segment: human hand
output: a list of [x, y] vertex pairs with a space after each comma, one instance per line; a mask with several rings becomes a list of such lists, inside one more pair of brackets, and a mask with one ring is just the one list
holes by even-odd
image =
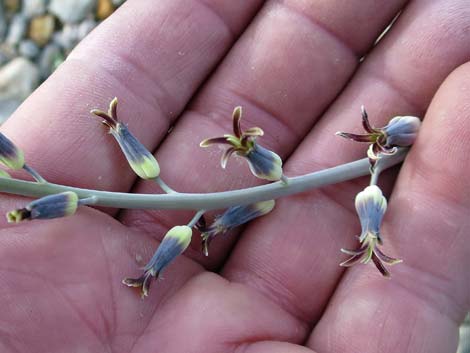
[[[191, 248], [165, 271], [164, 279], [153, 284], [149, 297], [142, 300], [120, 282], [123, 277], [135, 275], [156, 248], [159, 240], [171, 226], [186, 223], [191, 213], [160, 211], [104, 211], [83, 207], [73, 218], [8, 225], [3, 220], [0, 238], [0, 302], [2, 307], [0, 341], [2, 352], [245, 352], [249, 353], [352, 352], [455, 352], [459, 324], [470, 305], [468, 275], [470, 248], [466, 240], [470, 194], [468, 180], [470, 69], [467, 63], [445, 78], [469, 58], [468, 3], [463, 0], [410, 1], [390, 33], [375, 48], [372, 43], [407, 1], [389, 0], [311, 1], [305, 0], [263, 1], [167, 0], [134, 0], [126, 3], [86, 39], [48, 81], [39, 88], [2, 127], [2, 131], [25, 151], [28, 162], [51, 182], [96, 189], [156, 193], [158, 186], [137, 180], [114, 142], [88, 113], [91, 108], [102, 107], [114, 96], [120, 97], [120, 117], [149, 149], [156, 151], [164, 179], [178, 191], [208, 192], [240, 187], [255, 181], [244, 164], [230, 162], [226, 172], [218, 168], [219, 152], [198, 149], [200, 140], [230, 130], [230, 115], [235, 104], [244, 106], [244, 126], [261, 126], [266, 132], [262, 143], [286, 158], [285, 172], [289, 177], [364, 157], [364, 147], [333, 136], [336, 130], [358, 131], [360, 105], [366, 105], [372, 122], [381, 127], [394, 115], [426, 115], [421, 132], [398, 176], [382, 229], [388, 251], [405, 262], [393, 268], [393, 279], [383, 279], [373, 266], [357, 266], [345, 272], [338, 264], [345, 259], [338, 250], [355, 246], [359, 223], [352, 209], [354, 197], [365, 185], [351, 182], [278, 200], [275, 211], [247, 226], [242, 233], [213, 242], [209, 259], [201, 255], [197, 238]], [[1, 212], [23, 205], [27, 200], [2, 195]], [[359, 68], [359, 57], [369, 54]]]

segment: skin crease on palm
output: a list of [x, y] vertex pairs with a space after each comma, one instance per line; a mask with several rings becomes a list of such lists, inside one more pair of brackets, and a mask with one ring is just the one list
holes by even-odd
[[[391, 352], [435, 353], [456, 352], [458, 327], [470, 305], [468, 273], [470, 254], [468, 238], [470, 191], [468, 156], [470, 149], [470, 33], [470, 5], [467, 0], [274, 0], [270, 1], [174, 0], [130, 0], [83, 41], [62, 65], [0, 129], [25, 151], [27, 161], [49, 181], [90, 188], [138, 192], [159, 192], [157, 185], [137, 180], [113, 140], [88, 112], [93, 108], [105, 108], [113, 96], [120, 97], [119, 116], [149, 149], [154, 150], [162, 169], [162, 177], [176, 190], [202, 192], [232, 189], [257, 184], [242, 161], [231, 160], [226, 170], [219, 169], [219, 149], [202, 150], [197, 146], [201, 139], [230, 131], [230, 114], [236, 104], [244, 107], [243, 127], [261, 126], [267, 134], [259, 141], [285, 158], [285, 175], [292, 176], [365, 157], [365, 146], [334, 137], [335, 130], [360, 132], [360, 105], [365, 104], [373, 125], [382, 126], [394, 115], [414, 115], [425, 118], [418, 139], [396, 178], [390, 173], [379, 180], [384, 190], [392, 190], [382, 230], [387, 253], [405, 260], [392, 268], [392, 280], [383, 279], [373, 266], [357, 266], [346, 271], [337, 265], [345, 259], [338, 249], [355, 247], [360, 224], [353, 210], [354, 196], [367, 185], [367, 180], [357, 180], [278, 200], [275, 211], [237, 232], [213, 242], [209, 258], [201, 257], [197, 233], [190, 248], [165, 271], [163, 278], [152, 285], [150, 296], [144, 300], [120, 283], [123, 277], [136, 276], [170, 226], [187, 223], [190, 212], [158, 211], [123, 211], [82, 208], [74, 217], [9, 225], [2, 219], [0, 234], [0, 352], [175, 352], [298, 353]], [[27, 199], [2, 195], [1, 212], [26, 204]], [[373, 42], [400, 10], [400, 16], [391, 31], [376, 47]]]

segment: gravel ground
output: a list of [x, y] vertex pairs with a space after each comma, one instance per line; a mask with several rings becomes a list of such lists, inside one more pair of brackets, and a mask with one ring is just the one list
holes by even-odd
[[0, 124], [9, 117], [12, 113], [34, 89], [52, 73], [64, 60], [77, 43], [125, 1], [123, 0], [0, 0]]
[[[126, 0], [1, 0], [0, 5], [0, 124], [10, 116], [29, 94], [57, 68], [79, 41]], [[460, 331], [461, 342], [457, 353], [470, 353], [470, 316], [468, 316]]]

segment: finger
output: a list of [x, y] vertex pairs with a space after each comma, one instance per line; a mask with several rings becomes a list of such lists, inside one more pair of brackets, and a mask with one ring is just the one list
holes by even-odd
[[[464, 44], [469, 38], [469, 33], [462, 31], [464, 18], [470, 11], [465, 1], [455, 1], [449, 9], [449, 1], [415, 1], [407, 7], [392, 30], [367, 58], [350, 84], [292, 156], [286, 166], [288, 175], [298, 175], [365, 157], [366, 146], [334, 137], [334, 132], [339, 130], [360, 132], [360, 107], [363, 103], [368, 107], [372, 123], [377, 126], [383, 126], [394, 115], [421, 114], [426, 108], [433, 93], [450, 71], [468, 58], [470, 51]], [[229, 279], [255, 287], [298, 317], [313, 323], [319, 318], [342, 274], [342, 269], [337, 265], [345, 260], [339, 249], [357, 246], [355, 236], [359, 230], [359, 223], [354, 210], [354, 197], [366, 185], [365, 181], [353, 181], [277, 201], [276, 209], [258, 224], [251, 226], [238, 244], [225, 267], [224, 272]], [[443, 26], [450, 31], [442, 31]], [[403, 86], [402, 78], [407, 78]]]
[[0, 302], [3, 310], [0, 319], [0, 345], [3, 351], [32, 352], [73, 352], [86, 350], [90, 352], [121, 351], [130, 352], [135, 341], [151, 321], [158, 307], [176, 292], [190, 278], [201, 272], [202, 268], [190, 260], [183, 258], [178, 259], [159, 282], [158, 287], [147, 300], [141, 300], [138, 294], [123, 285], [120, 280], [135, 271], [140, 258], [151, 256], [157, 242], [137, 232], [133, 232], [112, 218], [98, 211], [84, 207], [79, 209], [76, 215], [64, 219], [29, 222], [7, 229], [0, 229], [0, 255], [2, 259], [0, 267]]
[[[315, 2], [294, 0], [268, 2], [231, 51], [220, 67], [199, 95], [163, 145], [159, 149], [157, 155], [162, 164], [173, 164], [172, 168], [162, 170], [162, 174], [177, 190], [197, 192], [217, 191], [242, 187], [257, 183], [242, 160], [231, 159], [226, 170], [221, 170], [218, 164], [221, 152], [216, 147], [211, 150], [200, 150], [197, 145], [204, 138], [231, 132], [231, 113], [235, 105], [243, 105], [242, 129], [260, 125], [266, 133], [259, 142], [283, 156], [288, 156], [314, 123], [316, 119], [344, 86], [356, 68], [359, 57], [400, 8], [405, 1], [388, 1], [385, 6], [373, 1], [349, 1], [346, 7], [341, 1]], [[124, 222], [154, 235], [163, 234], [161, 225], [179, 224], [188, 220], [192, 216], [186, 213], [145, 211], [141, 212], [128, 211], [121, 218]], [[200, 246], [196, 241], [189, 256], [203, 262], [208, 268], [218, 268], [232, 245], [228, 242], [214, 241], [211, 245], [210, 256], [207, 260], [201, 255]], [[156, 187], [143, 183], [135, 192], [155, 192]], [[354, 36], [348, 36], [353, 26], [358, 30]], [[173, 163], [177, 155], [178, 163]]]
[[[232, 284], [219, 276], [211, 273], [204, 273], [192, 279], [177, 293], [161, 306], [159, 310], [135, 344], [132, 352], [139, 353], [152, 351], [153, 347], [157, 347], [167, 353], [180, 352], [194, 353], [199, 352], [213, 353], [224, 352], [241, 352], [248, 351], [253, 344], [261, 340], [266, 341], [299, 341], [306, 328], [281, 309], [252, 290], [247, 288], [242, 285]], [[291, 352], [308, 352], [309, 350], [300, 348]]]
[[470, 96], [470, 65], [468, 63], [453, 72], [440, 88], [430, 106], [417, 141], [403, 167], [392, 197], [383, 233], [404, 260], [403, 264], [394, 268], [394, 277], [388, 282], [369, 272], [373, 269], [354, 268], [347, 272], [321, 320], [310, 338], [309, 345], [320, 351], [343, 352], [350, 350], [352, 337], [367, 337], [367, 340], [357, 340], [353, 351], [376, 352], [379, 346], [381, 352], [456, 352], [458, 340], [458, 327], [470, 307], [470, 284], [467, 280], [470, 263], [470, 248], [468, 241], [470, 186], [467, 178], [470, 168], [467, 163], [470, 146], [461, 142], [470, 140], [469, 102]]
[[130, 130], [150, 149], [155, 148], [197, 88], [221, 58], [256, 11], [261, 1], [252, 1], [235, 4], [230, 2], [183, 0], [167, 0], [161, 1], [143, 0], [127, 2], [80, 44], [70, 55], [66, 61], [21, 107], [2, 127], [2, 131], [25, 150], [27, 161], [50, 181], [92, 188], [119, 190], [128, 190], [135, 178], [114, 140], [108, 135], [98, 119], [89, 114], [91, 108], [107, 109], [107, 105], [114, 96], [120, 97], [118, 113], [120, 119], [129, 125]]

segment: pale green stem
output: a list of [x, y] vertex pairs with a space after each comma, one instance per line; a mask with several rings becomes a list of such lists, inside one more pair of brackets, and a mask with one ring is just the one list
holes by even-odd
[[173, 193], [177, 193], [177, 192], [166, 184], [160, 176], [159, 176], [154, 179], [154, 180], [160, 187], [162, 190], [168, 194]]
[[196, 224], [200, 219], [206, 211], [204, 210], [199, 210], [190, 221], [187, 225], [187, 226], [191, 228], [195, 226]]
[[[237, 205], [244, 205], [277, 198], [298, 193], [317, 188], [354, 179], [369, 174], [369, 163], [368, 158], [359, 160], [316, 172], [290, 178], [287, 186], [281, 181], [260, 186], [230, 191], [203, 194], [199, 193], [145, 194], [134, 194], [84, 189], [49, 183], [42, 184], [38, 183], [6, 178], [0, 178], [0, 192], [33, 197], [40, 197], [65, 191], [74, 191], [81, 199], [93, 196], [97, 198], [95, 205], [109, 207], [132, 209], [160, 209], [205, 210], [222, 209]], [[393, 166], [403, 161], [408, 149], [400, 149], [394, 156], [386, 156], [380, 159], [380, 171]]]
[[31, 175], [37, 182], [42, 183], [47, 183], [47, 181], [35, 170], [31, 167], [25, 163], [23, 166], [23, 169]]

